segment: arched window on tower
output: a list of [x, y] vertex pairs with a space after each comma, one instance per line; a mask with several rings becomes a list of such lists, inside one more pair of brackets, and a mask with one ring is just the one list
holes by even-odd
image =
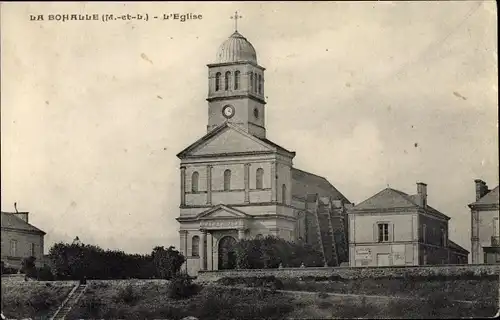
[[240, 71], [235, 71], [234, 78], [234, 89], [237, 90], [239, 89], [240, 85]]
[[287, 189], [285, 184], [283, 184], [282, 187], [282, 203], [285, 204], [286, 204], [287, 196]]
[[192, 192], [198, 192], [199, 176], [198, 172], [193, 172], [191, 182]]
[[231, 187], [231, 171], [228, 169], [224, 171], [224, 191], [229, 191]]
[[260, 74], [258, 76], [258, 93], [261, 94], [262, 94], [262, 78]]
[[257, 92], [258, 86], [258, 79], [257, 74], [254, 74], [254, 92]]
[[253, 91], [253, 73], [250, 73], [250, 81], [249, 79], [250, 87], [250, 91]]
[[225, 74], [225, 90], [229, 90], [230, 80], [231, 74], [228, 70]]
[[221, 73], [219, 72], [216, 73], [215, 82], [215, 91], [219, 91], [221, 88]]
[[256, 172], [256, 189], [263, 189], [263, 180], [264, 170], [262, 168], [258, 168]]
[[199, 236], [196, 235], [192, 237], [192, 251], [191, 256], [196, 257], [200, 256], [199, 255], [199, 243], [200, 241]]

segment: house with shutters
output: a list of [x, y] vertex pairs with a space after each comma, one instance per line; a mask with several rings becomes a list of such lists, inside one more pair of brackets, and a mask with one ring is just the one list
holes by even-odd
[[38, 228], [29, 223], [29, 212], [18, 212], [16, 207], [15, 212], [1, 212], [1, 260], [5, 266], [18, 269], [20, 268], [23, 259], [32, 256], [36, 258], [35, 264], [40, 267], [44, 262], [44, 237], [46, 233]]
[[490, 190], [487, 185], [483, 180], [475, 179], [475, 202], [468, 205], [471, 210], [471, 255], [473, 264], [493, 263], [495, 264], [500, 263], [500, 245], [499, 222], [500, 215], [499, 204], [499, 186]]
[[391, 188], [387, 188], [348, 210], [349, 260], [349, 266], [405, 266], [448, 264], [452, 263], [467, 264], [468, 251], [457, 244], [448, 239], [449, 217], [434, 208], [427, 203], [427, 184], [419, 182], [417, 186], [417, 193], [412, 195]]

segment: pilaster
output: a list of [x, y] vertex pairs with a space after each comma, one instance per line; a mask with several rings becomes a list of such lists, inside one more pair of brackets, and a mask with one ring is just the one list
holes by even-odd
[[274, 202], [278, 201], [277, 200], [277, 181], [278, 183], [277, 176], [277, 162], [273, 162], [271, 166], [271, 189], [272, 197], [271, 201]]
[[250, 187], [250, 164], [248, 163], [247, 162], [244, 166], [244, 179], [245, 193], [245, 197], [244, 201], [246, 204], [250, 203], [250, 193], [249, 195]]
[[211, 205], [212, 201], [212, 165], [207, 165], [207, 186], [207, 204], [210, 205]]
[[185, 205], [185, 199], [186, 181], [186, 169], [185, 165], [180, 167], [181, 171], [181, 187], [180, 185], [181, 191], [181, 206], [184, 205]]

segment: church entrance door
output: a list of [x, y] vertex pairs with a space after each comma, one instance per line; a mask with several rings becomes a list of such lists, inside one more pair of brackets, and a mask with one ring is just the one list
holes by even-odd
[[236, 269], [236, 254], [234, 250], [235, 246], [237, 242], [236, 239], [231, 236], [225, 236], [219, 241], [218, 252], [218, 270], [229, 269]]

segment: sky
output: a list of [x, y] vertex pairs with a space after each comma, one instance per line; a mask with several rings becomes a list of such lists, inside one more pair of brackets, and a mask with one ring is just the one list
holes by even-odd
[[[451, 217], [450, 238], [470, 251], [470, 211], [466, 205], [475, 200], [474, 178], [484, 179], [492, 189], [499, 183], [498, 144], [497, 15], [495, 1], [425, 2], [384, 2], [267, 2], [103, 3], [91, 2], [69, 3], [1, 3], [1, 210], [13, 212], [16, 201], [19, 210], [30, 211], [30, 222], [46, 232], [45, 250], [58, 241], [70, 242], [77, 235], [83, 242], [133, 253], [149, 253], [155, 245], [179, 246], [178, 221], [180, 198], [180, 161], [175, 155], [205, 134], [207, 122], [208, 63], [214, 63], [218, 46], [234, 32], [234, 20], [229, 18], [237, 9], [241, 17], [237, 29], [256, 47], [258, 63], [265, 68], [267, 138], [297, 153], [293, 164], [298, 168], [324, 176], [353, 203], [359, 203], [388, 186], [414, 195], [417, 181], [427, 182], [429, 204]], [[96, 21], [48, 21], [49, 14], [128, 14], [155, 16], [172, 13], [202, 14], [202, 20]], [[30, 21], [30, 15], [45, 15], [45, 21]]]

